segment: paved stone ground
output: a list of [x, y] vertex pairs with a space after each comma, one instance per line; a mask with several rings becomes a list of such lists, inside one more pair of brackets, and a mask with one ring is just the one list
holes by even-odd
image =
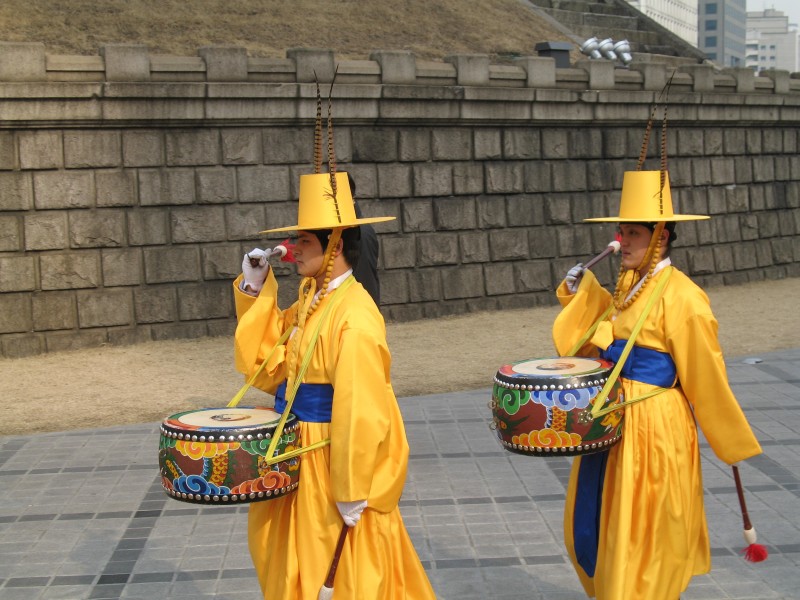
[[[157, 472], [157, 423], [115, 428], [0, 438], [0, 599], [198, 599], [258, 600], [258, 587], [246, 548], [246, 507], [200, 507], [171, 500], [161, 490]], [[557, 457], [538, 458], [513, 455], [501, 449], [487, 429], [489, 389], [477, 391], [400, 399], [412, 451], [408, 481], [401, 504], [405, 521], [439, 598], [465, 600], [491, 599], [568, 600], [585, 597], [563, 551], [561, 519], [570, 459]], [[742, 358], [729, 361], [729, 375], [735, 391], [766, 452], [741, 466], [750, 515], [771, 555], [767, 562], [751, 565], [737, 554], [744, 545], [737, 499], [730, 469], [715, 459], [706, 443], [702, 447], [706, 502], [713, 552], [713, 573], [694, 579], [683, 599], [800, 599], [800, 353], [800, 349], [760, 355], [761, 363], [749, 364]]]

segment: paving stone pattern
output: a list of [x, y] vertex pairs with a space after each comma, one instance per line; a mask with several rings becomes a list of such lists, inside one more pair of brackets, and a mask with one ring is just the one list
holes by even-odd
[[[246, 546], [246, 506], [204, 507], [173, 501], [161, 490], [157, 466], [158, 426], [152, 423], [135, 426], [0, 438], [0, 599], [202, 599], [255, 600], [261, 597]], [[570, 459], [562, 457], [534, 458], [514, 455], [501, 449], [488, 430], [490, 389], [400, 399], [412, 452], [408, 479], [400, 505], [404, 520], [439, 598], [455, 600], [576, 600], [585, 597], [563, 549], [561, 521]], [[751, 518], [771, 556], [765, 563], [749, 564], [738, 553], [744, 546], [738, 503], [730, 469], [717, 460], [706, 443], [701, 443], [706, 505], [712, 545], [713, 571], [693, 580], [683, 599], [798, 599], [800, 576], [800, 349], [761, 355], [762, 362], [750, 365], [740, 358], [728, 362], [731, 383], [765, 451], [741, 466]]]

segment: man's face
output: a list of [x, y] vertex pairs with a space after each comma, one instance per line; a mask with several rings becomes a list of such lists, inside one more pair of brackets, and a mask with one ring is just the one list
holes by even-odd
[[318, 238], [312, 233], [305, 231], [300, 231], [297, 233], [296, 244], [293, 251], [296, 261], [296, 266], [298, 274], [305, 277], [315, 277], [321, 270], [324, 257], [324, 251]]
[[644, 258], [651, 239], [652, 232], [647, 227], [637, 224], [630, 224], [620, 223], [619, 228], [622, 260], [621, 258], [622, 266], [626, 269], [634, 269], [639, 268]]

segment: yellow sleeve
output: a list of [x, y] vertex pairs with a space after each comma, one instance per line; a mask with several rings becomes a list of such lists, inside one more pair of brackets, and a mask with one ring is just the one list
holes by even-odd
[[408, 448], [396, 400], [390, 384], [390, 356], [384, 335], [371, 327], [346, 327], [341, 333], [339, 352], [332, 384], [334, 388], [331, 428], [331, 470], [332, 492], [335, 501], [352, 501], [368, 499], [369, 505], [377, 510], [388, 511], [396, 505], [402, 491], [407, 465]]
[[667, 333], [669, 351], [675, 363], [680, 384], [693, 409], [696, 420], [717, 457], [729, 465], [761, 453], [761, 449], [729, 385], [722, 353], [717, 336], [717, 322], [709, 308], [703, 311], [700, 306], [700, 311], [678, 318], [676, 330]]
[[[553, 339], [559, 356], [567, 355], [573, 347], [603, 313], [612, 301], [610, 293], [601, 286], [591, 271], [586, 270], [581, 280], [577, 292], [572, 295], [563, 281], [557, 289], [557, 298], [563, 308], [556, 318], [553, 327]], [[597, 348], [588, 341], [576, 354], [583, 356], [598, 356]]]
[[[233, 283], [235, 303], [238, 322], [235, 334], [234, 348], [236, 369], [249, 380], [273, 349], [291, 319], [286, 317], [291, 311], [282, 312], [277, 305], [277, 295], [278, 285], [271, 268], [263, 287], [257, 297], [250, 296], [239, 289], [241, 274]], [[254, 386], [273, 394], [279, 384], [285, 379], [284, 364], [286, 353], [286, 345], [281, 345], [273, 353], [269, 363], [254, 382]]]

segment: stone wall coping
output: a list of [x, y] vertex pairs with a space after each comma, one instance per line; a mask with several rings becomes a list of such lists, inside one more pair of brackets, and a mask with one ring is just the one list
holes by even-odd
[[[397, 83], [426, 86], [515, 87], [542, 87], [571, 88], [589, 85], [591, 89], [653, 89], [672, 67], [654, 62], [632, 64], [630, 69], [615, 67], [612, 63], [582, 59], [568, 68], [555, 68], [555, 83], [544, 63], [555, 59], [535, 56], [517, 58], [510, 64], [493, 64], [488, 55], [458, 54], [439, 60], [423, 60], [406, 51], [380, 50], [363, 59], [337, 58], [331, 49], [289, 48], [285, 58], [249, 57], [244, 48], [212, 46], [198, 49], [198, 56], [177, 56], [149, 53], [147, 46], [114, 44], [103, 46], [97, 56], [47, 54], [43, 44], [0, 42], [0, 83], [127, 81], [185, 82], [190, 81], [221, 81], [241, 83], [305, 83], [313, 80], [309, 73], [318, 73], [321, 82], [330, 81], [333, 65], [338, 67], [337, 82], [352, 84]], [[699, 92], [793, 94], [800, 92], [800, 74], [780, 71], [754, 73], [747, 69], [718, 69], [706, 64], [680, 65], [671, 85]]]

